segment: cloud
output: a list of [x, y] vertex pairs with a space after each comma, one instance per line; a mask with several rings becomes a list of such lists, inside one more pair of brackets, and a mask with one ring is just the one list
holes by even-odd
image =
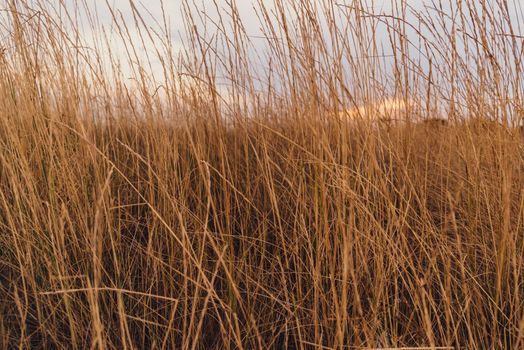
[[372, 102], [371, 103], [363, 104], [357, 107], [343, 110], [337, 113], [334, 117], [348, 121], [358, 121], [356, 120], [369, 121], [406, 120], [406, 113], [410, 108], [414, 107], [414, 102], [401, 98], [385, 98], [385, 99]]

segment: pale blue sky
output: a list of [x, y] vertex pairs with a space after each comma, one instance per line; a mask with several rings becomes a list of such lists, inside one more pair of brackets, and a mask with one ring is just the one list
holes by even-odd
[[[131, 68], [127, 65], [126, 49], [113, 23], [112, 15], [116, 16], [120, 22], [128, 24], [130, 39], [138, 49], [139, 60], [151, 62], [151, 73], [156, 76], [161, 70], [160, 61], [155, 57], [152, 43], [147, 39], [143, 45], [134, 25], [133, 13], [130, 3], [134, 4], [143, 17], [146, 25], [158, 30], [163, 27], [162, 2], [166, 14], [172, 46], [175, 52], [183, 52], [184, 48], [181, 39], [184, 35], [184, 25], [181, 11], [183, 0], [106, 0], [52, 0], [31, 0], [35, 3], [46, 3], [48, 9], [56, 9], [57, 16], [60, 12], [60, 3], [71, 9], [76, 7], [78, 17], [82, 25], [79, 31], [87, 46], [94, 46], [94, 38], [101, 39], [101, 31], [103, 27], [109, 40], [109, 47], [117, 57], [121, 57], [123, 62], [122, 69], [124, 75], [132, 76]], [[247, 33], [253, 40], [253, 47], [263, 53], [265, 41], [257, 38], [261, 35], [259, 20], [253, 8], [257, 1], [251, 0], [237, 0], [236, 3], [239, 11], [239, 15], [245, 25]], [[413, 11], [422, 11], [431, 7], [441, 8], [443, 12], [450, 13], [450, 6], [456, 6], [457, 1], [451, 0], [404, 0]], [[387, 14], [392, 12], [392, 6], [398, 6], [399, 0], [361, 0], [376, 14], [382, 13]], [[216, 20], [217, 14], [213, 0], [194, 0], [194, 13], [199, 14], [204, 10], [211, 20]], [[524, 34], [524, 30], [518, 27], [523, 21], [519, 17], [523, 0], [507, 0], [508, 5], [513, 23], [517, 25], [516, 31], [518, 35]], [[389, 45], [386, 28], [383, 24], [377, 28], [375, 38], [379, 43], [383, 42], [387, 52]], [[96, 23], [93, 27], [89, 25], [82, 6], [88, 6], [91, 12], [96, 11]], [[217, 7], [226, 11], [227, 7], [227, 0], [216, 0]], [[350, 4], [355, 0], [331, 0], [341, 5]], [[415, 31], [408, 28], [408, 35], [417, 43]], [[407, 20], [416, 24], [416, 18], [408, 11]], [[269, 7], [273, 4], [273, 0], [259, 0]], [[479, 4], [484, 1], [489, 5], [493, 0], [477, 0]], [[285, 4], [290, 4], [292, 0], [281, 0]], [[104, 47], [102, 43], [100, 52], [104, 52]], [[411, 53], [416, 56], [416, 49]], [[108, 7], [114, 9], [112, 14]], [[208, 30], [213, 31], [211, 25]], [[262, 59], [261, 65], [265, 64]]]
[[[136, 45], [141, 46], [137, 33], [133, 28], [133, 12], [130, 4], [133, 3], [141, 14], [147, 25], [157, 29], [163, 25], [162, 9], [161, 3], [167, 16], [167, 21], [170, 28], [171, 42], [175, 50], [183, 50], [182, 43], [179, 37], [184, 35], [184, 27], [181, 9], [183, 4], [183, 0], [30, 0], [29, 3], [45, 3], [48, 9], [53, 8], [59, 13], [60, 2], [70, 9], [77, 7], [78, 18], [83, 18], [83, 7], [88, 6], [91, 11], [96, 10], [98, 24], [95, 28], [90, 27], [85, 20], [80, 31], [89, 46], [93, 37], [100, 37], [99, 31], [101, 27], [105, 28], [111, 40], [111, 48], [120, 55], [125, 56], [125, 49], [120, 40], [113, 24], [112, 14], [109, 10], [109, 6], [113, 8], [118, 19], [129, 24], [131, 39]], [[255, 47], [263, 49], [263, 41], [255, 39], [261, 35], [259, 21], [253, 8], [256, 4], [257, 0], [237, 0], [236, 4], [241, 18], [248, 34], [252, 37]], [[438, 7], [448, 14], [450, 11], [450, 3], [456, 6], [459, 1], [451, 0], [403, 0], [413, 11], [420, 11], [428, 7]], [[227, 11], [227, 0], [193, 0], [195, 13], [199, 14], [199, 10], [205, 10], [206, 14], [213, 20], [217, 18], [215, 4], [223, 11]], [[398, 6], [400, 0], [360, 0], [376, 14], [381, 13], [390, 14], [393, 6]], [[519, 25], [522, 20], [516, 15], [521, 11], [520, 7], [523, 0], [507, 0], [508, 5], [513, 22]], [[377, 28], [376, 38], [379, 42], [383, 41], [386, 47], [389, 46], [385, 26]], [[337, 5], [347, 5], [355, 2], [355, 0], [331, 0]], [[142, 45], [140, 54], [144, 56], [153, 49], [146, 42], [146, 46]], [[275, 0], [259, 0], [270, 8]], [[416, 19], [408, 12], [407, 18], [409, 22], [416, 23]], [[476, 0], [479, 4], [484, 1], [488, 4], [493, 3], [493, 0]], [[297, 0], [281, 0], [285, 5]], [[408, 35], [415, 35], [414, 31], [408, 30]], [[520, 27], [517, 34], [524, 34]], [[0, 5], [0, 9], [7, 7], [6, 3], [4, 6]]]
[[[181, 50], [182, 46], [179, 35], [184, 35], [183, 19], [181, 14], [182, 0], [164, 0], [163, 3], [168, 22], [171, 28], [172, 44], [176, 49]], [[256, 1], [250, 0], [237, 0], [236, 4], [238, 8], [240, 17], [245, 25], [248, 35], [254, 38], [255, 45], [257, 45], [256, 37], [261, 35], [259, 22], [253, 7]], [[156, 21], [162, 24], [162, 17], [161, 0], [133, 0], [134, 4], [141, 13], [148, 25], [158, 28]], [[450, 13], [450, 3], [456, 7], [457, 0], [404, 0], [413, 11], [421, 11], [429, 7], [436, 7], [442, 9], [445, 13]], [[91, 7], [96, 6], [99, 23], [106, 28], [112, 28], [112, 18], [105, 0], [81, 0]], [[133, 17], [129, 0], [106, 0], [112, 7], [119, 11], [118, 16], [128, 23], [132, 23]], [[362, 0], [366, 5], [373, 8], [373, 13], [391, 13], [392, 6], [398, 6], [399, 0]], [[207, 15], [214, 21], [217, 17], [213, 0], [194, 0], [194, 9], [205, 10]], [[516, 15], [519, 13], [522, 0], [508, 0], [508, 5], [513, 22], [519, 24], [523, 21]], [[379, 42], [384, 40], [385, 46], [389, 45], [386, 41], [387, 35], [385, 27], [378, 27], [376, 38]], [[217, 6], [225, 11], [227, 7], [227, 0], [216, 0]], [[408, 10], [407, 21], [417, 24], [416, 18]], [[341, 5], [350, 4], [354, 0], [331, 0]], [[82, 33], [87, 37], [91, 37], [90, 29], [85, 27]], [[65, 0], [68, 5], [77, 4], [81, 2], [80, 0]], [[266, 6], [271, 7], [273, 0], [261, 0]], [[118, 44], [115, 31], [115, 39], [114, 43], [117, 50], [122, 50]], [[151, 48], [143, 47], [143, 53], [148, 52]], [[415, 35], [414, 31], [408, 29], [408, 35]], [[130, 25], [132, 35], [136, 35], [132, 29], [133, 25]], [[283, 0], [284, 4], [291, 2]], [[494, 1], [486, 0], [488, 4]], [[134, 37], [137, 43], [139, 37]], [[479, 5], [482, 0], [478, 0]]]
[[[96, 10], [98, 25], [105, 28], [111, 38], [111, 48], [117, 53], [123, 57], [125, 56], [125, 49], [113, 24], [112, 14], [104, 0], [83, 0], [89, 7]], [[172, 37], [172, 44], [175, 50], [183, 50], [181, 38], [184, 34], [184, 25], [181, 11], [182, 5], [182, 0], [163, 0], [163, 4]], [[255, 47], [263, 51], [264, 40], [257, 38], [262, 35], [258, 19], [254, 7], [257, 1], [249, 0], [238, 0], [237, 5], [239, 13], [248, 34], [252, 39]], [[158, 29], [163, 23], [161, 0], [144, 0], [140, 1], [134, 0], [133, 2], [147, 24]], [[133, 23], [133, 14], [129, 0], [108, 0], [107, 3], [114, 9], [117, 16], [125, 22]], [[218, 17], [213, 0], [195, 0], [193, 9], [198, 13], [198, 9], [206, 11], [206, 15], [214, 20]], [[395, 0], [366, 0], [368, 6], [373, 7], [375, 13], [389, 13]], [[88, 44], [93, 37], [100, 38], [99, 28], [92, 28], [85, 22], [81, 31]], [[141, 54], [145, 60], [145, 54], [153, 51], [149, 43], [142, 45], [136, 32], [131, 24], [129, 26], [133, 41], [141, 46]], [[407, 0], [408, 4], [416, 9], [423, 8], [425, 0]], [[227, 0], [216, 0], [217, 8], [227, 11]], [[65, 5], [71, 8], [82, 1], [76, 0], [65, 0]], [[272, 8], [273, 0], [261, 0], [267, 7]], [[349, 4], [351, 0], [339, 0], [336, 4]], [[379, 41], [387, 37], [384, 29], [382, 38], [378, 32]]]

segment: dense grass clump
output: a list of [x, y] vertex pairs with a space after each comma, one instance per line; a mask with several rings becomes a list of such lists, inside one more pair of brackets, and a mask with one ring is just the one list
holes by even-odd
[[[151, 28], [138, 6], [131, 1], [134, 22], [123, 21], [114, 7], [112, 27], [129, 55], [125, 59], [110, 51], [114, 43], [92, 17], [89, 6], [72, 8], [43, 1], [8, 1], [1, 32], [8, 42], [0, 52], [0, 348], [197, 349], [335, 348], [516, 349], [524, 347], [524, 137], [522, 130], [522, 45], [505, 1], [452, 1], [448, 13], [442, 5], [411, 14], [417, 23], [408, 22], [409, 5], [398, 1], [389, 15], [376, 13], [362, 4], [343, 5], [328, 1], [276, 1], [271, 7], [262, 2], [255, 6], [268, 44], [256, 50], [232, 1], [218, 13], [219, 21], [212, 21], [187, 2], [182, 5], [188, 32], [182, 54], [173, 49], [167, 23]], [[98, 40], [87, 50], [76, 12], [83, 12]], [[390, 48], [377, 43], [378, 30], [386, 31]], [[152, 48], [146, 61], [137, 53], [143, 46]], [[160, 73], [148, 71], [153, 60], [161, 63]], [[142, 43], [136, 43], [129, 32], [136, 30]]]

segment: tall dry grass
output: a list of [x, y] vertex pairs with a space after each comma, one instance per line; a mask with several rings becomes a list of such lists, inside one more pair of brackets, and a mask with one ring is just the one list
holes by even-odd
[[[76, 14], [89, 0], [72, 9], [61, 2], [14, 0], [5, 2], [0, 75], [0, 348], [196, 349], [309, 348], [423, 348], [518, 349], [524, 347], [524, 168], [523, 137], [518, 127], [522, 121], [522, 39], [505, 1], [451, 1], [448, 13], [441, 3], [415, 14], [415, 23], [407, 21], [409, 9], [405, 2], [393, 2], [393, 13], [382, 16], [356, 1], [344, 5], [331, 1], [276, 1], [272, 7], [259, 1], [257, 11], [266, 42], [262, 51], [246, 31], [233, 0], [214, 21], [189, 2], [183, 4], [187, 34], [183, 53], [178, 57], [166, 21], [153, 28], [132, 0], [134, 22], [125, 22], [112, 6], [113, 29], [128, 54], [121, 62], [107, 33], [90, 11], [86, 26], [96, 33], [96, 44], [87, 49]], [[406, 101], [390, 122], [369, 123], [377, 114], [374, 102], [386, 99]], [[350, 121], [332, 117], [350, 109], [370, 117]], [[377, 32], [386, 30], [389, 46], [383, 51]], [[161, 62], [161, 77], [150, 75], [152, 61]], [[151, 47], [143, 58], [142, 46]]]

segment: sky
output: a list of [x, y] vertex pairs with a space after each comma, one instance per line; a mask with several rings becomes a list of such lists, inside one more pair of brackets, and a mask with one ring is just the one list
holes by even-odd
[[[62, 3], [65, 7], [77, 10], [71, 11], [81, 25], [79, 31], [85, 46], [89, 47], [97, 45], [97, 41], [104, 35], [109, 39], [109, 47], [98, 51], [111, 50], [114, 56], [122, 58], [122, 75], [132, 77], [133, 73], [132, 66], [127, 63], [127, 52], [114, 21], [114, 15], [121, 24], [128, 24], [129, 34], [128, 41], [132, 42], [138, 48], [137, 55], [140, 60], [151, 64], [149, 73], [156, 79], [161, 79], [162, 66], [160, 60], [154, 56], [154, 44], [146, 37], [143, 43], [139, 34], [135, 29], [132, 6], [136, 7], [141, 16], [144, 25], [152, 28], [161, 35], [167, 34], [162, 32], [164, 15], [169, 29], [170, 43], [175, 53], [184, 53], [183, 39], [185, 35], [185, 30], [182, 12], [183, 0], [177, 0], [27, 0], [34, 3], [41, 2], [47, 3], [48, 9], [55, 9], [57, 17], [64, 12], [58, 4]], [[256, 0], [237, 0], [236, 3], [239, 13], [248, 35], [252, 40], [253, 48], [259, 51], [264, 51], [265, 40], [260, 39], [262, 33], [255, 8]], [[218, 19], [216, 7], [221, 11], [227, 12], [227, 0], [192, 0], [193, 5], [192, 9], [195, 16], [201, 15], [204, 11], [209, 18], [208, 24]], [[407, 15], [407, 21], [413, 23], [417, 22], [411, 11], [422, 11], [432, 7], [438, 7], [447, 13], [451, 12], [449, 8], [458, 2], [453, 0], [404, 0], [411, 9]], [[397, 0], [360, 0], [375, 14], [390, 14], [393, 7], [400, 2]], [[520, 3], [524, 0], [507, 0], [513, 21], [517, 23], [523, 22], [518, 17]], [[386, 48], [390, 46], [385, 26], [378, 26], [375, 37], [380, 46], [381, 41]], [[89, 25], [90, 21], [86, 15], [85, 7], [89, 8], [91, 13], [96, 13], [95, 25]], [[331, 0], [341, 5], [350, 5], [356, 0]], [[259, 0], [271, 10], [274, 0]], [[417, 35], [413, 29], [408, 28], [407, 34], [416, 40]], [[495, 0], [475, 0], [479, 4], [483, 1], [491, 2]], [[289, 4], [292, 0], [281, 0], [285, 4]], [[0, 12], [0, 24], [2, 21], [2, 12]], [[518, 35], [524, 33], [518, 28]], [[417, 56], [416, 50], [411, 53]], [[154, 38], [152, 42], [159, 42]], [[200, 27], [199, 32], [204, 30]]]
[[[123, 22], [134, 23], [133, 12], [129, 0], [90, 0], [81, 0], [97, 12], [98, 28], [90, 28], [85, 20], [81, 32], [86, 42], [90, 46], [92, 39], [100, 37], [100, 28], [105, 27], [111, 39], [111, 48], [120, 56], [125, 57], [125, 48], [113, 23], [113, 15], [117, 15]], [[165, 13], [167, 22], [170, 27], [171, 42], [175, 51], [184, 51], [183, 39], [185, 32], [182, 10], [182, 0], [133, 0], [134, 4], [143, 17], [147, 25], [157, 28], [163, 25], [163, 13]], [[260, 38], [262, 34], [257, 14], [254, 7], [258, 6], [254, 0], [237, 0], [236, 4], [247, 33], [251, 38], [255, 48], [263, 51], [264, 40]], [[192, 9], [196, 14], [201, 13], [205, 10], [207, 16], [214, 22], [218, 17], [215, 3], [211, 0], [194, 0]], [[395, 0], [365, 0], [367, 6], [375, 13], [389, 13]], [[408, 4], [416, 10], [423, 8], [426, 2], [431, 0], [407, 0]], [[146, 42], [141, 48], [140, 54], [142, 58], [146, 60], [146, 54], [153, 51], [152, 43]], [[133, 25], [129, 25], [131, 40], [135, 43], [139, 43], [140, 39], [137, 32], [133, 29]], [[216, 0], [216, 7], [222, 11], [228, 11], [227, 0]], [[151, 58], [154, 71], [160, 71], [160, 61]], [[71, 8], [78, 4], [80, 0], [64, 0], [67, 6]], [[386, 31], [378, 32], [377, 41], [386, 40], [387, 36]], [[273, 0], [259, 0], [271, 10], [273, 6]], [[350, 4], [352, 0], [337, 0], [337, 4]], [[109, 11], [108, 3], [116, 12]], [[47, 0], [52, 2], [57, 0]]]
[[[118, 32], [113, 22], [113, 16], [117, 17], [120, 22], [128, 24], [130, 40], [140, 48], [139, 55], [145, 59], [154, 49], [148, 40], [142, 45], [138, 33], [133, 26], [134, 18], [132, 6], [136, 7], [146, 25], [158, 30], [163, 26], [163, 14], [166, 14], [166, 21], [169, 27], [170, 42], [174, 50], [180, 52], [184, 50], [182, 38], [185, 34], [184, 22], [182, 12], [183, 0], [25, 0], [31, 3], [48, 3], [47, 7], [56, 9], [57, 16], [64, 11], [60, 9], [59, 3], [70, 9], [76, 9], [75, 14], [81, 23], [80, 33], [87, 47], [93, 45], [94, 38], [100, 38], [101, 27], [106, 31], [105, 35], [109, 36], [111, 50], [119, 56], [125, 57], [126, 51]], [[261, 2], [271, 10], [274, 0], [240, 0], [236, 0], [236, 5], [248, 35], [251, 37], [255, 48], [263, 50], [264, 40], [260, 39], [262, 35], [258, 18], [254, 9], [257, 1]], [[459, 3], [454, 0], [403, 0], [411, 9], [407, 14], [407, 21], [413, 23], [417, 22], [411, 11], [421, 11], [430, 7], [437, 7], [449, 14], [451, 4]], [[228, 6], [228, 0], [189, 0], [193, 5], [192, 9], [197, 16], [205, 11], [207, 16], [211, 19], [210, 23], [218, 18], [215, 6], [223, 12], [227, 12]], [[398, 6], [400, 0], [358, 0], [374, 14], [390, 14], [393, 6]], [[523, 0], [507, 0], [514, 22], [522, 22], [517, 18], [518, 8]], [[386, 26], [377, 28], [376, 39], [388, 46]], [[87, 6], [90, 12], [96, 13], [96, 26], [89, 26], [84, 12]], [[350, 5], [357, 0], [331, 0], [339, 6]], [[158, 71], [160, 63], [153, 62], [153, 70]], [[408, 29], [408, 35], [416, 36], [415, 31]], [[479, 4], [483, 1], [491, 2], [495, 0], [474, 0]], [[2, 21], [2, 7], [0, 3], [0, 24]], [[289, 4], [293, 0], [280, 0], [285, 4]], [[7, 7], [6, 0], [3, 6]]]

